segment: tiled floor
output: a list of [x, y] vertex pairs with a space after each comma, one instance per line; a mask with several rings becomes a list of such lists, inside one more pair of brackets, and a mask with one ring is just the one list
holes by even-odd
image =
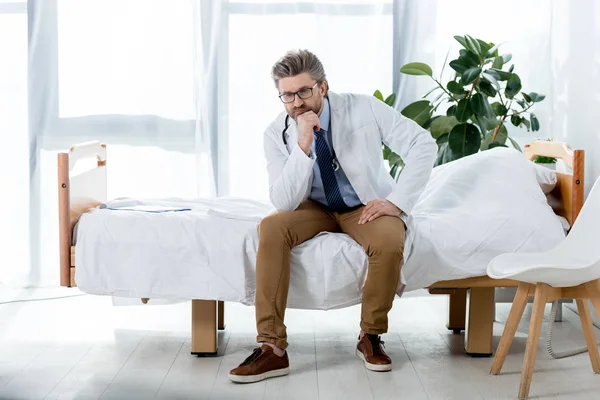
[[[171, 305], [114, 307], [109, 297], [84, 296], [42, 301], [0, 304], [0, 399], [265, 399], [485, 399], [516, 398], [530, 312], [528, 307], [501, 376], [489, 376], [492, 358], [473, 359], [463, 354], [462, 335], [454, 335], [445, 329], [446, 301], [444, 296], [428, 296], [397, 299], [390, 315], [390, 332], [383, 337], [386, 348], [394, 363], [393, 372], [375, 373], [366, 370], [354, 354], [360, 307], [325, 312], [319, 311], [288, 310], [286, 317], [290, 339], [291, 372], [289, 376], [249, 385], [236, 385], [227, 380], [228, 371], [242, 361], [255, 346], [254, 308], [226, 303], [226, 330], [220, 333], [220, 348], [218, 358], [198, 358], [190, 355], [190, 302]], [[556, 361], [550, 358], [541, 339], [530, 398], [561, 399], [600, 399], [600, 376], [593, 375], [587, 353]], [[556, 349], [577, 347], [584, 344], [577, 314], [564, 308], [564, 322], [555, 325]], [[510, 306], [502, 303], [497, 310], [494, 345], [498, 343]], [[53, 296], [77, 293], [76, 289], [52, 290]], [[24, 291], [19, 297], [45, 297], [44, 293]], [[7, 299], [0, 292], [0, 301]]]

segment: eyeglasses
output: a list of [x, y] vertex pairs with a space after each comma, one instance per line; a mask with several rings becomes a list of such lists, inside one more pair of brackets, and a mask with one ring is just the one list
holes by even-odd
[[284, 104], [285, 103], [291, 103], [295, 101], [295, 97], [297, 94], [299, 98], [304, 100], [309, 98], [313, 96], [313, 90], [320, 82], [321, 81], [317, 81], [311, 88], [306, 88], [301, 90], [297, 92], [289, 93], [285, 93], [278, 96]]

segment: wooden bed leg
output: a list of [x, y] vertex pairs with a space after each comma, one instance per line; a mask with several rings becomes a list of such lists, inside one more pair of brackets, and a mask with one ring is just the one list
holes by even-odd
[[225, 326], [224, 311], [225, 313], [224, 306], [225, 305], [224, 301], [218, 301], [218, 329], [220, 330], [225, 330]]
[[191, 345], [191, 354], [199, 356], [213, 356], [217, 355], [218, 343], [217, 327], [218, 309], [217, 301], [209, 300], [192, 300], [192, 322]]
[[449, 294], [449, 303], [448, 318], [446, 326], [448, 330], [452, 330], [456, 334], [465, 329], [466, 311], [467, 289], [456, 289], [454, 294]]
[[467, 320], [465, 334], [465, 349], [467, 355], [475, 357], [488, 357], [492, 356], [492, 348], [493, 328], [495, 304], [494, 300], [495, 288], [491, 287], [480, 287], [469, 289], [467, 300], [468, 319]]

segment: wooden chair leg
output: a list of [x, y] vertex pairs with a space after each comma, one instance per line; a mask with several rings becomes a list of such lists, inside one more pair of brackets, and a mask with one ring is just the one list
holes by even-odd
[[224, 301], [218, 301], [218, 328], [219, 330], [223, 330], [225, 329], [224, 308]]
[[519, 398], [524, 399], [528, 397], [536, 358], [537, 351], [543, 319], [547, 296], [548, 285], [543, 283], [538, 283], [535, 290], [533, 308], [529, 329], [528, 338], [522, 372], [519, 393]]
[[468, 318], [465, 333], [465, 346], [466, 354], [475, 357], [488, 357], [492, 355], [492, 347], [493, 329], [495, 306], [494, 300], [495, 288], [491, 287], [478, 287], [469, 289], [468, 298]]
[[448, 329], [452, 331], [457, 334], [461, 332], [460, 331], [465, 329], [466, 313], [467, 289], [456, 289], [455, 293], [449, 295], [449, 301], [448, 320], [446, 325]]
[[595, 373], [600, 373], [600, 357], [597, 344], [589, 306], [588, 299], [577, 299], [576, 302], [585, 338], [592, 367]]
[[517, 330], [520, 321], [527, 304], [531, 285], [527, 283], [520, 283], [512, 304], [509, 316], [507, 321], [499, 344], [497, 349], [490, 373], [496, 375], [500, 373], [505, 360]]
[[217, 328], [218, 308], [217, 301], [207, 300], [192, 300], [192, 321], [191, 344], [191, 352], [193, 355], [206, 356], [213, 356], [217, 354], [218, 342]]

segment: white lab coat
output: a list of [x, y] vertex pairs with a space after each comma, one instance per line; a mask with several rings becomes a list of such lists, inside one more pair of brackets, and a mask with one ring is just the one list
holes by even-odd
[[[438, 147], [429, 132], [373, 96], [352, 94], [339, 94], [329, 91], [328, 95], [331, 114], [332, 141], [339, 163], [363, 205], [374, 199], [384, 198], [396, 205], [405, 215], [409, 215], [424, 188], [432, 170]], [[316, 158], [307, 156], [299, 146], [297, 124], [293, 119], [289, 117], [289, 127], [286, 133], [287, 146], [283, 143], [282, 135], [285, 125], [285, 110], [270, 124], [265, 133], [264, 144], [269, 179], [270, 197], [273, 206], [279, 210], [295, 210], [303, 200], [309, 197], [312, 184], [313, 168]], [[404, 160], [405, 167], [396, 183], [385, 167], [382, 154], [382, 141]]]

